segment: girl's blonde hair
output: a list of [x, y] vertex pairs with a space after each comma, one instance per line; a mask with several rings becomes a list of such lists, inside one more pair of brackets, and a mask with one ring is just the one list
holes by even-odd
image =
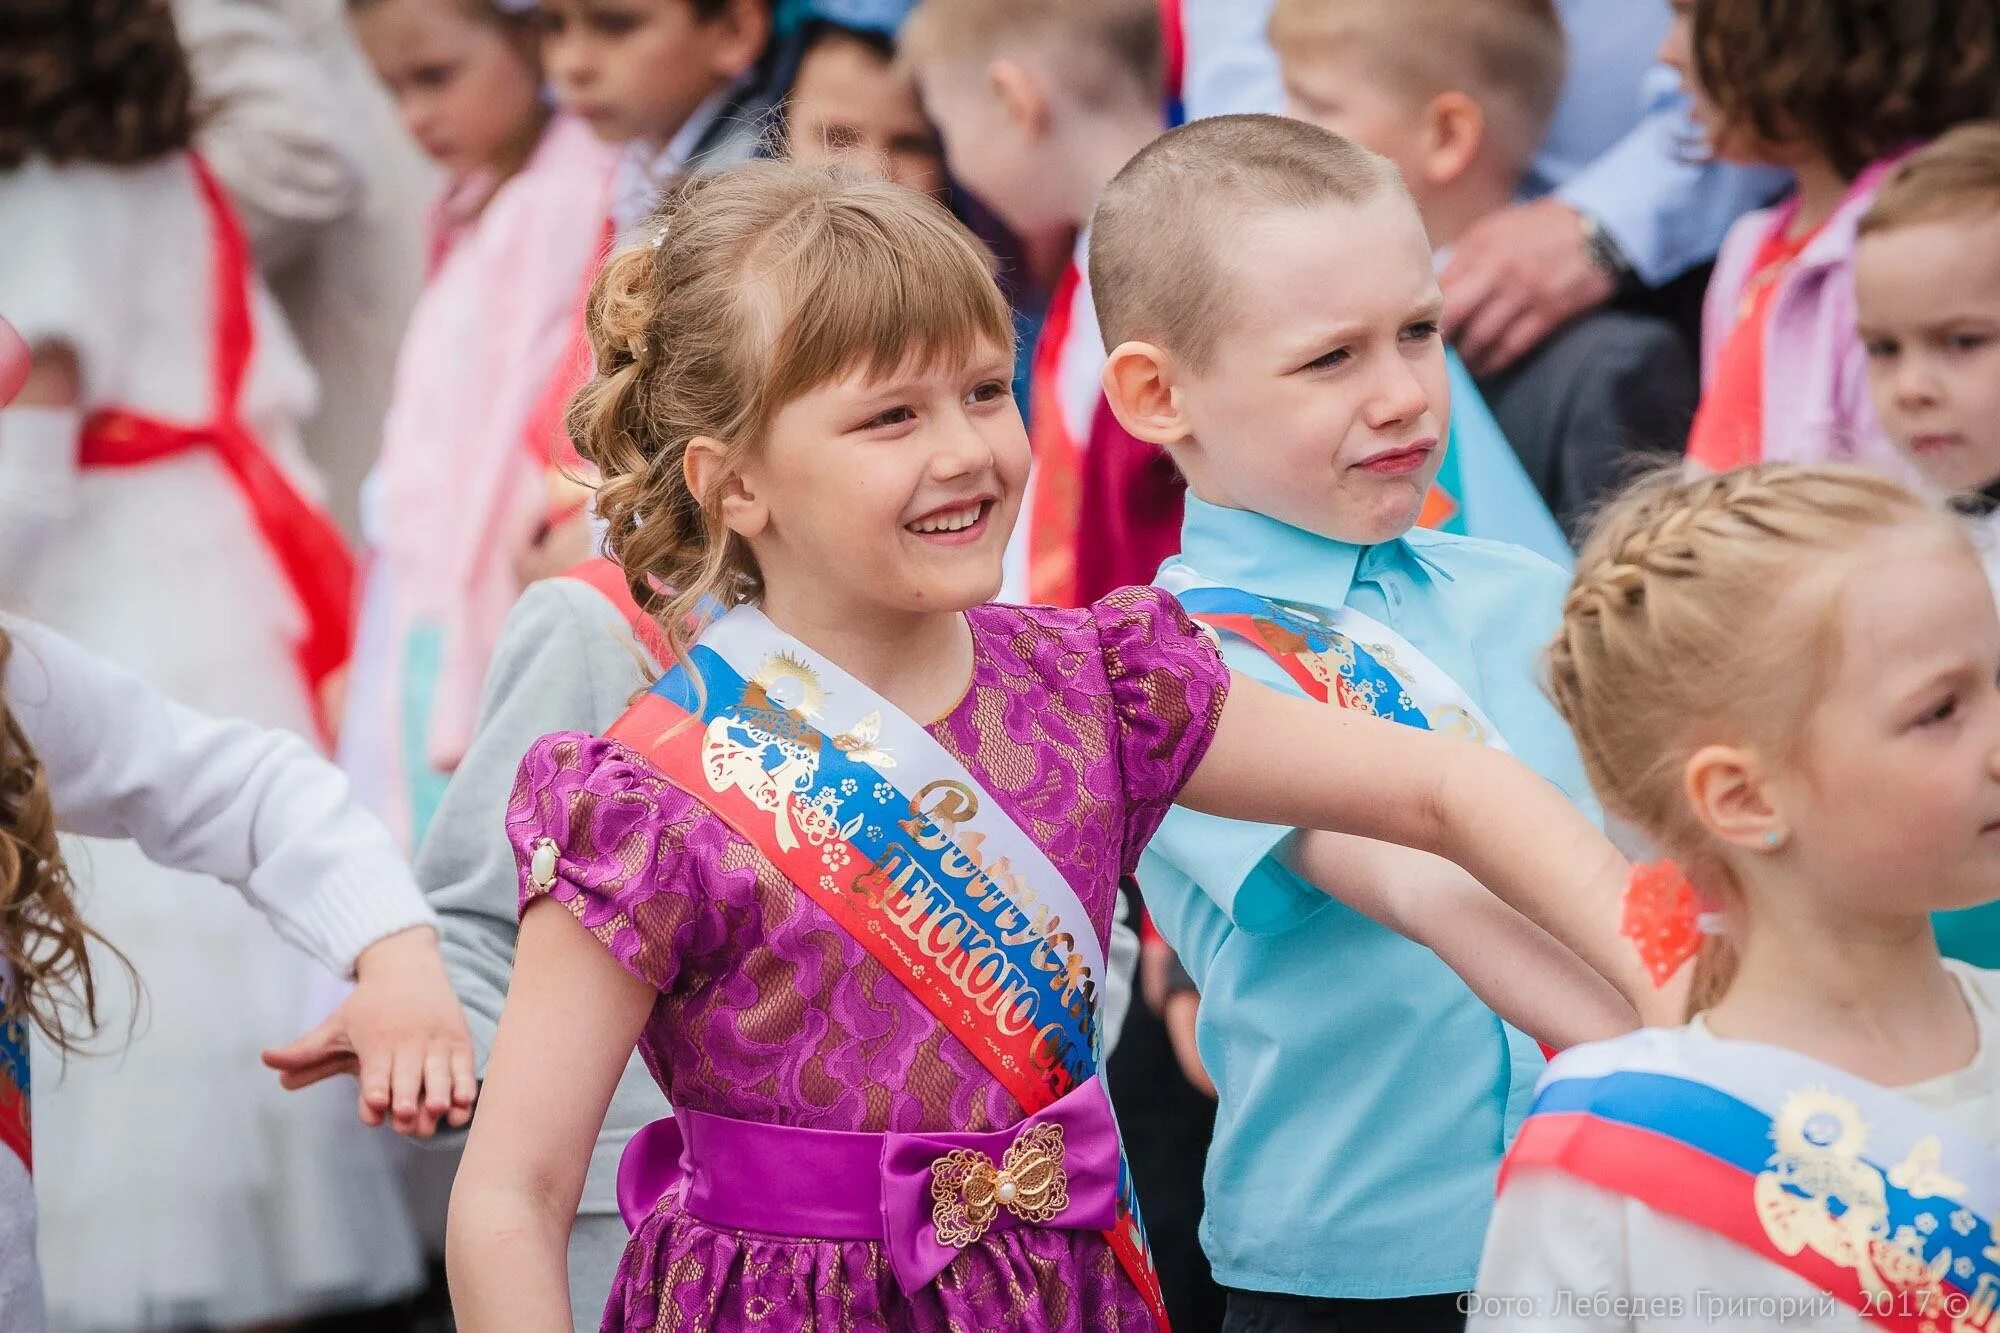
[[853, 373], [875, 376], [968, 360], [985, 344], [1012, 354], [1014, 325], [985, 250], [943, 207], [925, 196], [843, 167], [753, 162], [718, 173], [693, 176], [672, 189], [645, 226], [646, 241], [612, 256], [597, 280], [589, 302], [588, 329], [597, 372], [571, 405], [567, 427], [579, 451], [601, 474], [596, 506], [638, 602], [660, 623], [676, 658], [684, 659], [693, 620], [706, 598], [731, 606], [760, 595], [760, 578], [748, 548], [721, 521], [719, 486], [698, 498], [683, 472], [688, 445], [699, 436], [721, 443], [727, 472], [759, 446], [779, 409], [814, 388]]
[[[1687, 761], [1706, 743], [1745, 743], [1781, 756], [1793, 755], [1836, 658], [1839, 626], [1834, 603], [1850, 557], [1883, 532], [1915, 525], [1962, 543], [1965, 539], [1944, 513], [1891, 480], [1848, 465], [1805, 466], [1773, 463], [1689, 481], [1676, 469], [1643, 479], [1606, 507], [1584, 547], [1546, 663], [1551, 697], [1576, 737], [1588, 777], [1608, 813], [1645, 831], [1704, 888], [1734, 890], [1712, 840], [1683, 795]], [[1718, 997], [1734, 969], [1728, 950], [1711, 936], [1697, 970], [1692, 1005], [1699, 1010]]]
[[[0, 958], [13, 981], [0, 989], [0, 1021], [11, 1022], [26, 1016], [59, 1051], [75, 1051], [78, 1040], [96, 1027], [96, 991], [87, 949], [90, 940], [104, 941], [81, 918], [75, 900], [75, 888], [60, 850], [46, 773], [0, 693]], [[0, 625], [0, 681], [4, 679], [15, 645]], [[74, 1011], [82, 1011], [82, 1031], [72, 1030]], [[121, 954], [111, 954], [130, 972]]]

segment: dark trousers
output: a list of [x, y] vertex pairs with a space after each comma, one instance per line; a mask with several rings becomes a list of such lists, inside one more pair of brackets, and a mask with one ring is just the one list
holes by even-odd
[[1462, 1333], [1466, 1323], [1459, 1294], [1449, 1294], [1382, 1300], [1325, 1299], [1230, 1290], [1222, 1333]]
[[1117, 1050], [1109, 1063], [1108, 1082], [1174, 1333], [1214, 1333], [1221, 1326], [1224, 1293], [1214, 1284], [1196, 1232], [1203, 1206], [1202, 1175], [1214, 1119], [1214, 1105], [1183, 1078], [1162, 1021], [1135, 995]]

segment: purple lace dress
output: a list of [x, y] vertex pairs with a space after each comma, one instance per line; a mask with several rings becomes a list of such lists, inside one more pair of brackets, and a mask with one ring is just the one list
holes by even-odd
[[[987, 1131], [1019, 1123], [1024, 1111], [945, 1027], [736, 832], [617, 742], [567, 732], [542, 738], [525, 757], [509, 809], [509, 832], [523, 866], [523, 911], [536, 895], [525, 872], [537, 840], [552, 838], [560, 855], [551, 896], [565, 904], [621, 964], [661, 993], [639, 1041], [642, 1054], [674, 1105], [756, 1122], [849, 1132]], [[971, 689], [931, 731], [1042, 843], [1106, 935], [1117, 888], [1209, 743], [1227, 690], [1227, 672], [1211, 645], [1164, 592], [1127, 588], [1084, 610], [984, 606], [967, 613], [977, 645]], [[1030, 1333], [1152, 1329], [1145, 1306], [1100, 1234], [1026, 1227], [992, 1232], [962, 1251], [931, 1286], [906, 1297], [876, 1242], [800, 1240], [714, 1228], [685, 1215], [670, 1194], [631, 1239], [601, 1327], [607, 1333], [665, 1333], [669, 1330], [1019, 1330]]]

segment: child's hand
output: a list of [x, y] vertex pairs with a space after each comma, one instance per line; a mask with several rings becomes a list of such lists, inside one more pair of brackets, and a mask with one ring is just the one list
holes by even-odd
[[263, 1053], [264, 1064], [280, 1072], [283, 1087], [293, 1091], [341, 1073], [356, 1073], [360, 1084], [359, 1117], [373, 1127], [389, 1118], [399, 1133], [428, 1138], [441, 1121], [458, 1128], [469, 1121], [476, 1090], [471, 1037], [448, 981], [433, 929], [420, 926], [379, 940], [359, 956], [355, 991], [321, 1025], [284, 1048]]

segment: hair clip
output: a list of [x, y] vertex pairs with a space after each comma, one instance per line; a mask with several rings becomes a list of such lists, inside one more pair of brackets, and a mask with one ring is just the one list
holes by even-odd
[[648, 243], [650, 248], [656, 251], [663, 248], [668, 238], [669, 228], [666, 223], [661, 223], [653, 232]]
[[1699, 953], [1706, 918], [1720, 915], [1705, 911], [1698, 893], [1681, 868], [1671, 860], [1634, 866], [1622, 897], [1620, 935], [1631, 940], [1656, 988], [1664, 987], [1680, 968]]

